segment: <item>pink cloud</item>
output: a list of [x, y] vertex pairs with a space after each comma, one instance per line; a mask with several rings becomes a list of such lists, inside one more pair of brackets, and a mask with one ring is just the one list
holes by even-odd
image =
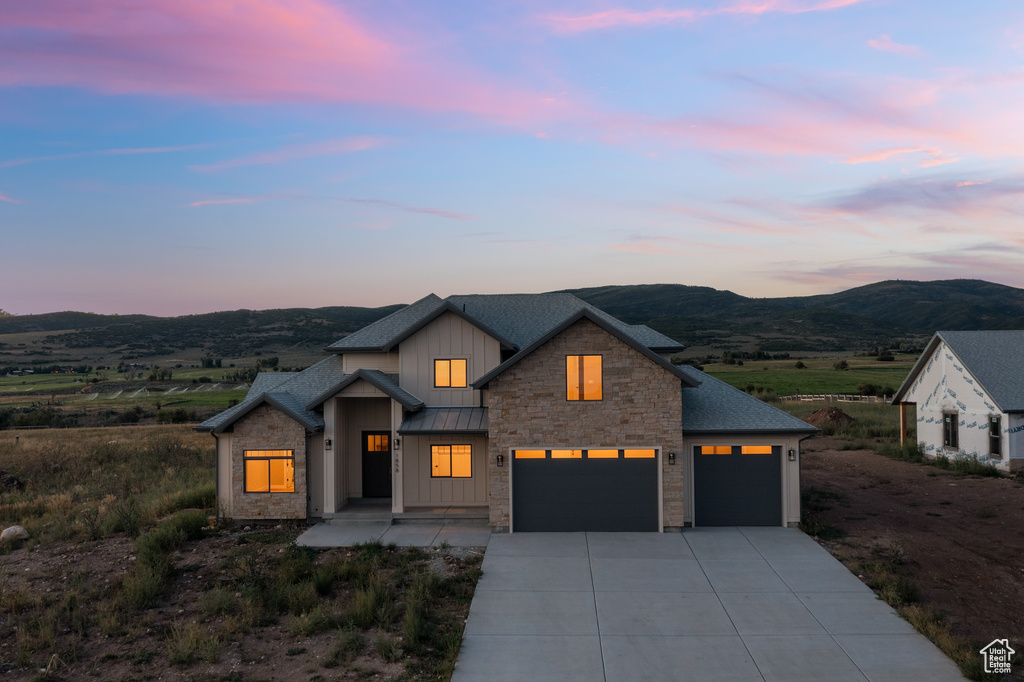
[[959, 158], [943, 156], [943, 152], [937, 148], [916, 146], [912, 147], [893, 148], [861, 156], [846, 159], [844, 163], [856, 165], [863, 163], [885, 161], [896, 155], [903, 154], [921, 152], [931, 157], [918, 162], [920, 167], [927, 168], [959, 161]]
[[259, 200], [258, 198], [235, 198], [231, 199], [205, 200], [193, 202], [187, 205], [190, 207], [197, 207], [209, 205], [236, 204], [246, 204], [253, 203]]
[[920, 56], [921, 52], [920, 48], [916, 46], [900, 44], [893, 41], [890, 36], [886, 34], [882, 34], [878, 38], [868, 39], [867, 44], [872, 48], [880, 51], [911, 56]]
[[3, 194], [0, 194], [0, 202], [3, 202], [15, 204], [20, 204], [24, 202], [16, 200], [7, 196]]
[[762, 0], [737, 2], [709, 9], [666, 9], [660, 8], [643, 11], [615, 8], [587, 15], [549, 15], [540, 19], [556, 33], [575, 33], [623, 26], [628, 27], [682, 23], [690, 23], [702, 18], [720, 15], [759, 15], [769, 13], [797, 14], [801, 13], [832, 10], [856, 4], [865, 0], [829, 0], [813, 3], [787, 2], [783, 0]]
[[967, 181], [957, 182], [955, 186], [958, 188], [971, 187], [969, 186], [983, 185], [991, 182], [990, 178], [985, 180], [977, 181]]
[[98, 156], [121, 155], [158, 154], [208, 148], [210, 145], [185, 145], [179, 146], [132, 148], [97, 150], [46, 156], [18, 158], [0, 162], [0, 168], [14, 167], [33, 163], [49, 161], [73, 159]]
[[209, 165], [199, 166], [190, 166], [193, 170], [209, 172], [244, 166], [271, 164], [311, 157], [345, 154], [368, 149], [378, 146], [384, 141], [380, 138], [364, 137], [343, 137], [315, 143], [288, 145], [272, 151], [249, 155]]
[[452, 220], [461, 221], [471, 221], [475, 219], [474, 217], [442, 209], [412, 206], [394, 201], [370, 199], [344, 199], [348, 202], [382, 207], [409, 213], [431, 215]]
[[366, 23], [338, 4], [324, 0], [72, 0], [39, 0], [10, 4], [0, 17], [0, 86], [72, 86], [108, 93], [187, 97], [227, 103], [324, 102], [410, 107], [417, 110], [466, 112], [501, 122], [520, 122], [547, 117], [568, 107], [563, 100], [544, 101], [549, 94], [536, 93], [486, 78], [460, 57], [435, 54], [437, 42], [405, 33], [398, 39]]

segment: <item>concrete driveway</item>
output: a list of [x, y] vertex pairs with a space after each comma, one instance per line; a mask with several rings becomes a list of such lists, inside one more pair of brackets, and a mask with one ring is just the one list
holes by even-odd
[[646, 680], [779, 680], [788, 681], [963, 680], [956, 666], [814, 541], [797, 529], [773, 528], [687, 529], [683, 534], [601, 533], [491, 535], [453, 678], [453, 682], [565, 680], [627, 682]]

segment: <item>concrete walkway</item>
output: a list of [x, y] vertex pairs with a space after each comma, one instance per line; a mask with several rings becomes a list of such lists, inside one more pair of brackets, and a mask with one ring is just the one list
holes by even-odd
[[482, 547], [488, 544], [491, 534], [489, 526], [476, 524], [436, 522], [392, 523], [391, 519], [381, 520], [349, 520], [320, 523], [303, 533], [296, 541], [296, 545], [321, 548], [344, 547], [367, 542], [379, 541], [386, 545], [392, 543], [404, 547], [438, 547], [445, 543], [452, 547]]
[[681, 534], [582, 533], [568, 534], [495, 534], [490, 538], [454, 676], [453, 682], [542, 680], [628, 682], [647, 680], [725, 680], [810, 681], [963, 680], [956, 666], [820, 546], [797, 529], [773, 528], [688, 529]]

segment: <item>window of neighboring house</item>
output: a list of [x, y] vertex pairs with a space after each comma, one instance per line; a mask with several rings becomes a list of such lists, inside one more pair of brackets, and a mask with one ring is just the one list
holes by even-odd
[[1002, 455], [1001, 450], [1001, 416], [991, 416], [989, 419], [989, 432], [990, 456], [994, 459], [1001, 459]]
[[431, 472], [431, 477], [456, 478], [470, 478], [472, 474], [472, 454], [470, 445], [432, 445], [431, 450], [432, 467]]
[[943, 431], [944, 447], [952, 449], [959, 449], [958, 428], [958, 413], [943, 413]]
[[434, 387], [463, 388], [467, 387], [467, 359], [439, 359], [434, 361]]
[[567, 400], [573, 401], [582, 400], [602, 400], [602, 355], [567, 355], [566, 359], [567, 379]]
[[294, 450], [247, 450], [243, 452], [244, 462], [244, 492], [294, 492]]

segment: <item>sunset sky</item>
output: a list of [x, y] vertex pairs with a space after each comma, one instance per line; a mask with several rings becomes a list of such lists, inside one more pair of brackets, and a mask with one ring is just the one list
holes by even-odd
[[608, 284], [669, 283], [709, 286], [757, 297], [827, 293], [886, 279], [980, 278], [1024, 288], [1024, 3], [1017, 1], [875, 0], [509, 1], [335, 0], [36, 0], [4, 3], [0, 19], [0, 308], [19, 315], [64, 310], [173, 315], [242, 308], [373, 306], [414, 301], [426, 294], [533, 292]]

